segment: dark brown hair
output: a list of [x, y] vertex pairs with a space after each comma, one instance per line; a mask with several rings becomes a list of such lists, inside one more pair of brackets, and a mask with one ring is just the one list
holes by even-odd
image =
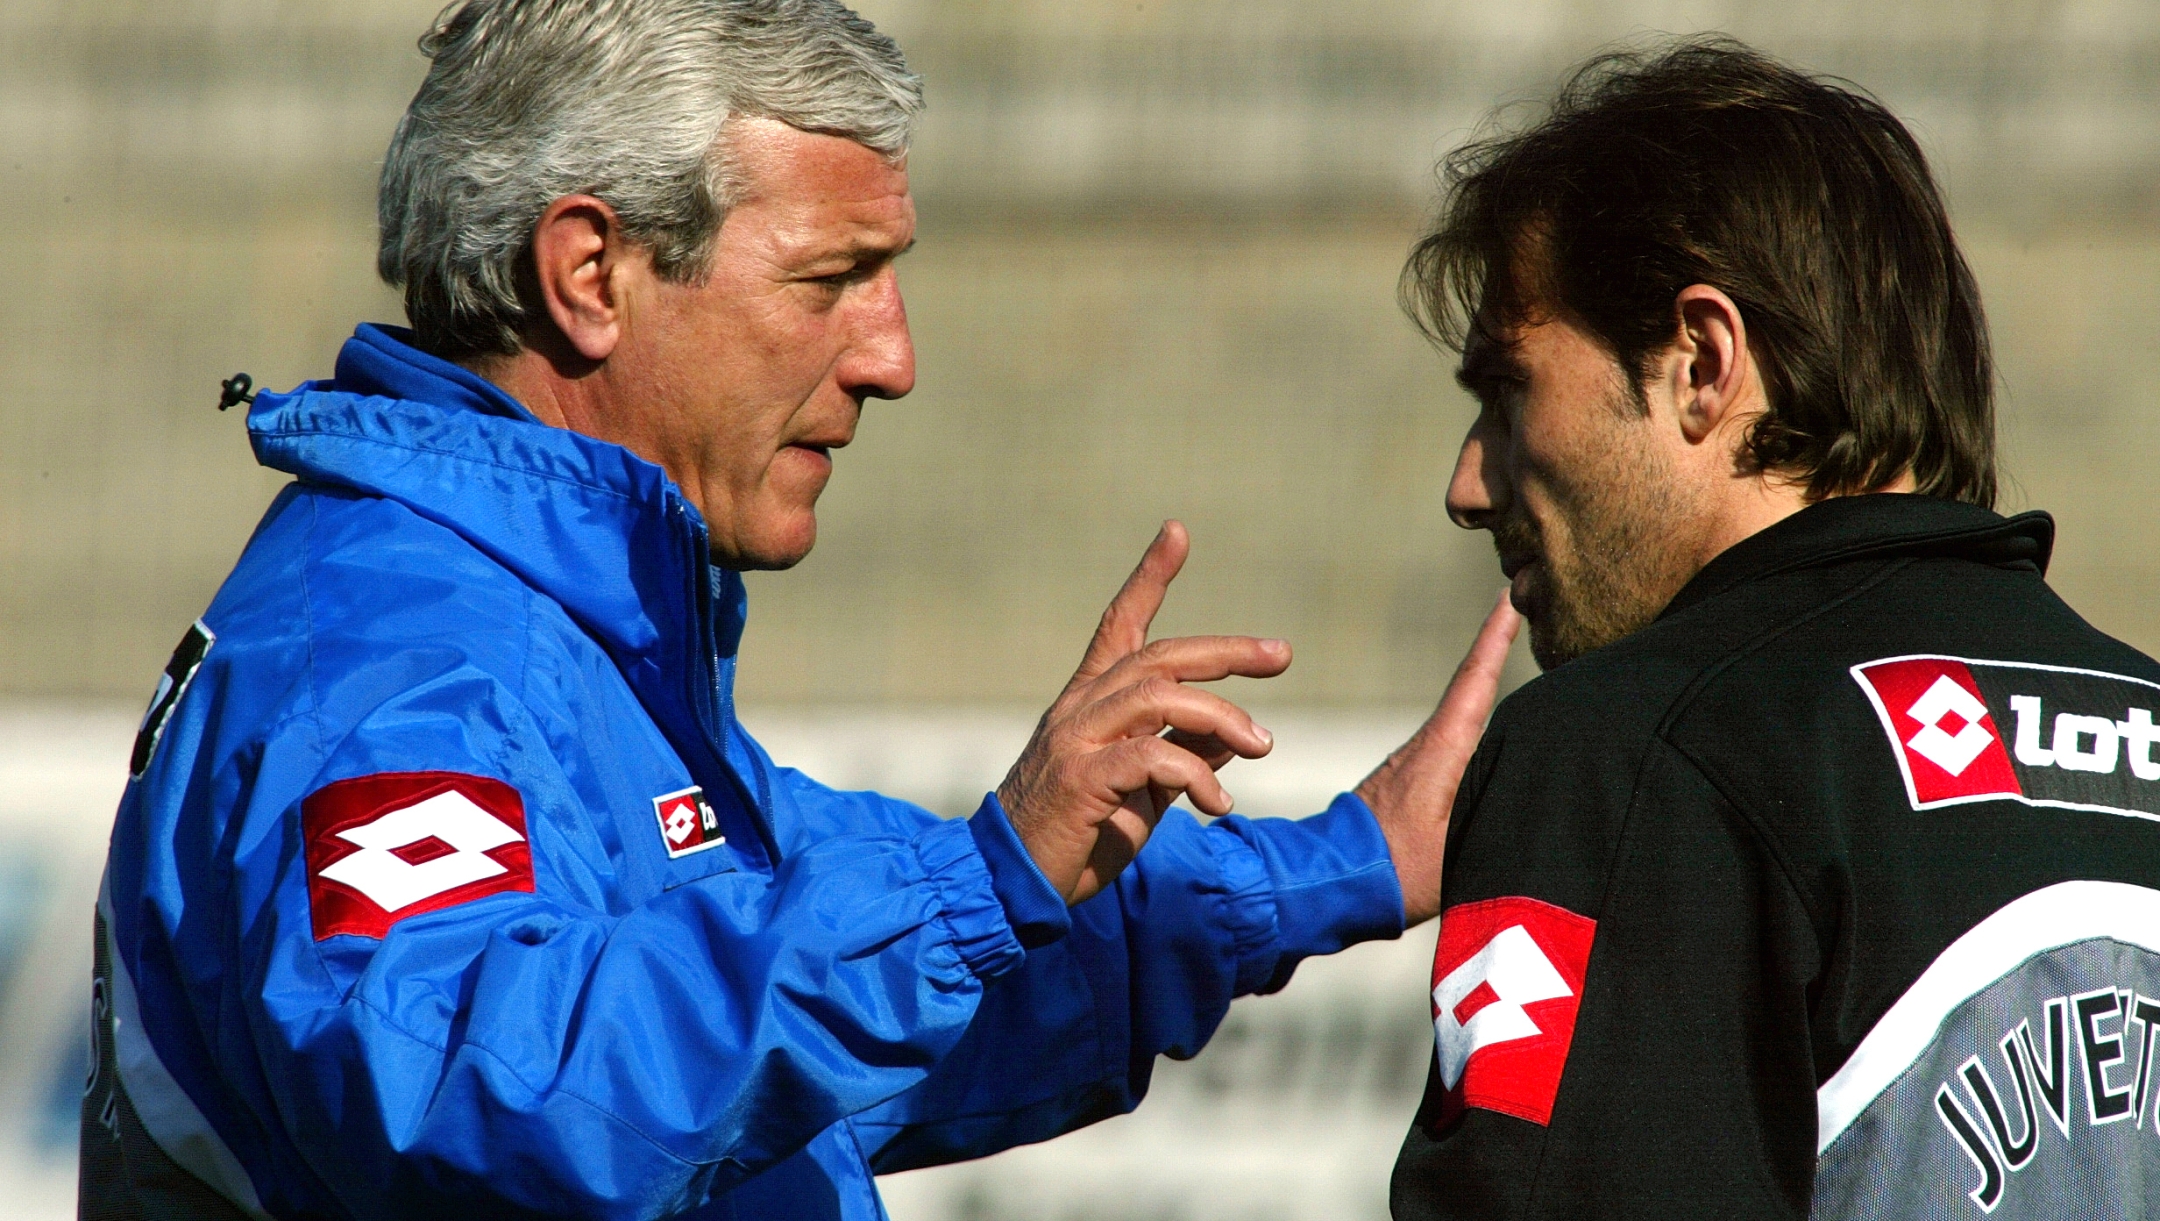
[[1991, 507], [1996, 493], [1992, 365], [1982, 306], [1922, 152], [1901, 122], [1854, 86], [1806, 74], [1719, 36], [1598, 56], [1572, 74], [1544, 119], [1521, 133], [1473, 141], [1443, 162], [1444, 201], [1436, 224], [1416, 246], [1402, 275], [1403, 304], [1429, 337], [1460, 351], [1473, 330], [1520, 322], [1532, 309], [1559, 308], [1600, 339], [1639, 382], [1679, 335], [1675, 296], [1693, 283], [1719, 288], [1740, 306], [1770, 402], [1746, 441], [1756, 465], [1803, 481], [1811, 498], [1879, 489], [1910, 469], [1920, 493]]

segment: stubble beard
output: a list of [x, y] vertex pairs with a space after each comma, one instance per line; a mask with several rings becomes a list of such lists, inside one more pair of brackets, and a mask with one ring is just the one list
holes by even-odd
[[1531, 651], [1541, 670], [1550, 670], [1635, 633], [1652, 623], [1693, 573], [1684, 539], [1684, 517], [1670, 472], [1660, 456], [1647, 446], [1622, 444], [1606, 451], [1576, 484], [1572, 505], [1554, 512], [1562, 527], [1552, 539], [1517, 505], [1491, 529], [1501, 557], [1531, 557], [1525, 611], [1529, 621]]

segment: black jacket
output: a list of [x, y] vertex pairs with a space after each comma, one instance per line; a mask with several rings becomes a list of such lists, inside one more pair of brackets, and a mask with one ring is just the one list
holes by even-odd
[[1500, 706], [1458, 799], [1450, 835], [1434, 1007], [1439, 1056], [1392, 1181], [1396, 1218], [1601, 1217], [2154, 1217], [2160, 1208], [2160, 818], [2160, 664], [2087, 625], [2043, 583], [2053, 522], [1914, 496], [1878, 495], [1825, 501], [1737, 545], [1703, 569], [1650, 628], [1530, 682]]

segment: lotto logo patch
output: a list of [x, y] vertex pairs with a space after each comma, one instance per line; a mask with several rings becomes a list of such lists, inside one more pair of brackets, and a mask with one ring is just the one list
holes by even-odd
[[1433, 974], [1432, 1002], [1438, 1064], [1444, 1095], [1438, 1123], [1450, 1123], [1467, 1107], [1487, 1109], [1548, 1125], [1571, 1044], [1596, 922], [1557, 906], [1521, 896], [1461, 904], [1444, 912]]
[[721, 845], [726, 839], [719, 832], [717, 815], [703, 797], [701, 787], [692, 787], [652, 798], [663, 844], [670, 858], [677, 858]]
[[534, 881], [522, 799], [517, 790], [498, 780], [451, 772], [381, 773], [339, 781], [310, 794], [301, 804], [314, 934], [318, 941], [341, 933], [380, 938], [399, 920], [506, 891], [532, 892]]
[[1865, 663], [1850, 671], [1884, 725], [1915, 811], [1984, 800], [2013, 800], [2029, 805], [2092, 810], [2160, 820], [2160, 728], [2152, 711], [2160, 706], [2160, 686], [2124, 676], [2034, 664], [1914, 655]]

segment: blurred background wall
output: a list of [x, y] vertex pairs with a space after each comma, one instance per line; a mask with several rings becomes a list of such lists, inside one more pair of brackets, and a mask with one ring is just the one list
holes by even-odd
[[[1397, 266], [1433, 196], [1432, 165], [1498, 102], [1533, 98], [1598, 45], [1653, 30], [1727, 29], [1800, 63], [1860, 80], [1910, 120], [1937, 161], [1993, 314], [2002, 358], [2011, 507], [2047, 506], [2063, 519], [2057, 585], [2102, 626], [2150, 649], [2160, 645], [2153, 557], [2133, 544], [2147, 507], [2156, 371], [2146, 343], [2160, 319], [2160, 7], [2140, 0], [1936, 0], [1866, 3], [1346, 0], [875, 0], [866, 11], [899, 38], [927, 79], [930, 105], [914, 158], [923, 243], [902, 267], [920, 349], [920, 389], [904, 402], [873, 405], [824, 502], [822, 545], [795, 573], [755, 577], [744, 696], [754, 703], [1037, 704], [1055, 689], [1110, 590], [1164, 515], [1186, 518], [1197, 552], [1166, 625], [1282, 633], [1301, 648], [1296, 668], [1257, 699], [1304, 705], [1396, 704], [1428, 700], [1496, 580], [1488, 547], [1445, 522], [1441, 493], [1468, 406], [1393, 306]], [[400, 314], [372, 274], [373, 176], [389, 129], [425, 66], [413, 44], [437, 0], [12, 0], [0, 9], [0, 190], [11, 205], [0, 322], [0, 692], [143, 699], [174, 640], [207, 601], [280, 479], [252, 464], [238, 416], [213, 411], [218, 379], [239, 368], [278, 388], [324, 373], [353, 322]]]
[[[1714, 28], [1867, 86], [1908, 119], [1936, 162], [1992, 315], [2001, 367], [2008, 509], [2048, 507], [2061, 522], [2053, 584], [2101, 628], [2160, 651], [2160, 555], [2151, 545], [2160, 278], [2160, 12], [2149, 0], [1699, 0], [865, 0], [927, 78], [930, 104], [913, 159], [923, 242], [901, 267], [920, 353], [920, 388], [905, 402], [873, 404], [823, 503], [821, 546], [795, 573], [756, 575], [742, 683], [751, 718], [811, 756], [949, 807], [997, 779], [1000, 743], [1060, 685], [1104, 600], [1164, 516], [1184, 517], [1197, 546], [1161, 626], [1286, 635], [1300, 650], [1288, 677], [1239, 693], [1342, 748], [1243, 782], [1294, 805], [1346, 782], [1438, 688], [1499, 581], [1487, 545], [1446, 523], [1443, 487], [1469, 406], [1393, 305], [1398, 264], [1433, 199], [1433, 164], [1500, 104], [1538, 98], [1572, 62], [1613, 40]], [[85, 969], [59, 941], [81, 924], [79, 851], [37, 846], [97, 841], [111, 804], [93, 744], [124, 733], [175, 640], [208, 600], [281, 478], [254, 467], [238, 416], [213, 411], [218, 379], [240, 369], [277, 388], [323, 374], [355, 321], [400, 319], [372, 269], [374, 172], [388, 131], [425, 67], [413, 44], [438, 0], [7, 0], [0, 17], [0, 269], [0, 749], [47, 780], [17, 786], [0, 839], [1, 1096], [69, 1072], [52, 1032], [77, 994]], [[1058, 1213], [974, 1178], [963, 1188], [913, 1187], [928, 1215], [1319, 1216], [1275, 1189], [1275, 1212], [1216, 1190]], [[1329, 975], [1354, 1010], [1368, 992], [1414, 1044], [1421, 1005], [1380, 987], [1382, 968]], [[907, 725], [930, 725], [904, 776], [864, 762]], [[69, 1138], [64, 1123], [33, 1142], [51, 1183]], [[1236, 1009], [1233, 1024], [1297, 1010], [1288, 997]], [[1374, 1102], [1377, 1133], [1399, 1132], [1407, 1104]], [[90, 781], [51, 779], [69, 758]], [[1371, 1216], [1367, 1191], [1339, 1214]], [[1239, 1089], [1275, 1089], [1257, 1068]], [[1057, 1181], [1047, 1161], [1020, 1181]]]

